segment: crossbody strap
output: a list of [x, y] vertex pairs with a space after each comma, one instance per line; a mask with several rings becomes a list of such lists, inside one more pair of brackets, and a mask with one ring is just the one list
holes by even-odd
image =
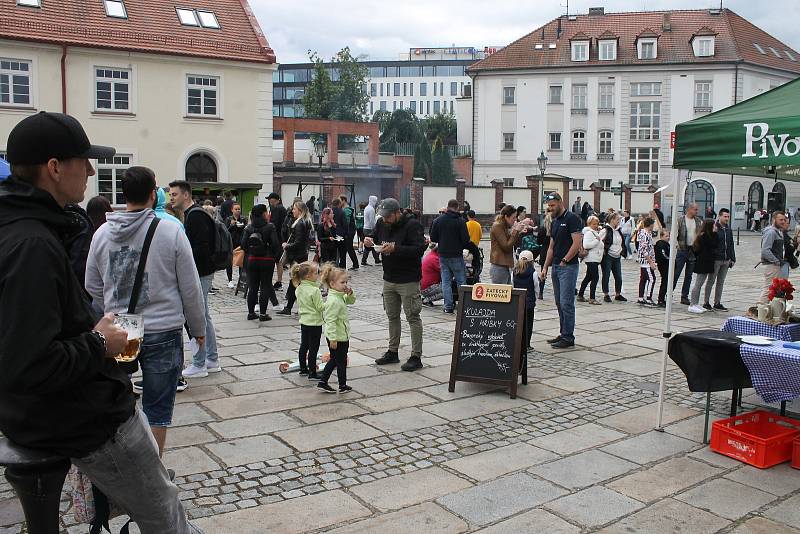
[[135, 278], [134, 284], [128, 309], [128, 314], [134, 314], [137, 306], [141, 289], [149, 249], [155, 233], [156, 228], [160, 221], [159, 217], [154, 217], [149, 226], [143, 245]]

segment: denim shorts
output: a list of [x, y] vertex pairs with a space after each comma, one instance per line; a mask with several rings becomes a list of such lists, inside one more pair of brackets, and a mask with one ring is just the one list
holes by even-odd
[[177, 383], [183, 366], [183, 341], [181, 329], [168, 332], [145, 334], [139, 358], [139, 362], [143, 377], [142, 408], [148, 420], [150, 426], [167, 426], [171, 424], [175, 400]]

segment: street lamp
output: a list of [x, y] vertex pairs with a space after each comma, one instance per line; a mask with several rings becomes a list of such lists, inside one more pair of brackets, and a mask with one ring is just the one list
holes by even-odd
[[539, 209], [540, 215], [542, 222], [544, 219], [544, 214], [542, 212], [544, 205], [544, 178], [547, 166], [548, 159], [543, 150], [542, 150], [539, 157], [537, 158], [537, 162], [540, 172], [541, 179], [540, 190], [540, 205]]
[[[320, 192], [324, 192], [322, 170], [322, 162], [326, 149], [326, 143], [322, 135], [314, 141], [314, 152], [318, 159], [319, 163], [319, 172]], [[324, 194], [320, 194], [321, 198]]]

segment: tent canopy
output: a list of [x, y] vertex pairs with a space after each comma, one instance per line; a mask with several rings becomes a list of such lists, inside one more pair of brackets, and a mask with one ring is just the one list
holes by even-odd
[[764, 177], [800, 182], [800, 78], [760, 95], [714, 113], [677, 125], [675, 135], [674, 168], [706, 172]]

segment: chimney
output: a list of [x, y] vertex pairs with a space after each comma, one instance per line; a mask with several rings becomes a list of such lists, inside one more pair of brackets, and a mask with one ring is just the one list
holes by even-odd
[[560, 17], [559, 16], [557, 24], [556, 39], [559, 39], [562, 31], [562, 18]]
[[663, 15], [662, 30], [666, 32], [670, 32], [671, 30], [671, 13], [666, 11]]
[[590, 7], [589, 10], [588, 15], [591, 16], [603, 16], [604, 14], [604, 7]]

